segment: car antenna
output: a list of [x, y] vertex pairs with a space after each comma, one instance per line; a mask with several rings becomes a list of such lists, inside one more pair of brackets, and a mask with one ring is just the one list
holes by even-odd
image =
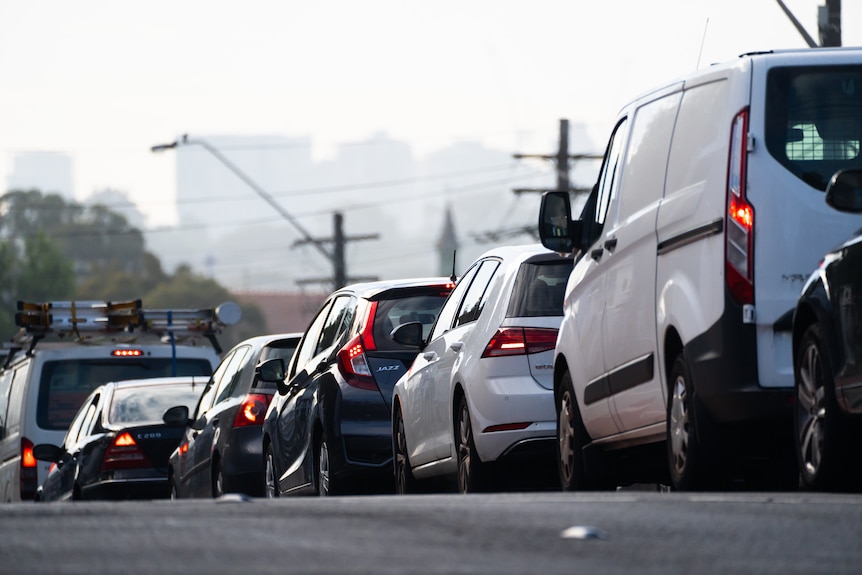
[[455, 271], [456, 263], [456, 258], [457, 250], [453, 250], [452, 268], [452, 272], [449, 278], [451, 282], [455, 283], [457, 280], [457, 276]]

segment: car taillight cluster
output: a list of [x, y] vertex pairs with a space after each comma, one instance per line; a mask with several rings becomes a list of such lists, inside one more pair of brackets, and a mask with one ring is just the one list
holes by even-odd
[[739, 304], [752, 304], [754, 300], [753, 276], [754, 210], [746, 198], [748, 110], [746, 109], [738, 113], [733, 122], [731, 130], [730, 155], [728, 161], [726, 234], [725, 257], [726, 280], [730, 293]]
[[377, 391], [378, 387], [367, 360], [366, 351], [376, 349], [376, 343], [373, 337], [373, 327], [378, 305], [376, 301], [369, 305], [365, 323], [360, 334], [351, 339], [347, 344], [340, 349], [337, 355], [338, 368], [348, 385], [362, 389]]
[[482, 356], [483, 358], [532, 354], [554, 349], [556, 342], [558, 330], [550, 328], [535, 328], [510, 327], [499, 329], [487, 344]]
[[37, 461], [33, 453], [33, 442], [27, 438], [21, 437], [21, 454], [19, 475], [20, 479], [19, 483], [20, 497], [22, 501], [31, 500], [35, 497], [38, 485], [37, 470]]
[[272, 398], [272, 395], [257, 393], [249, 393], [237, 411], [233, 424], [234, 428], [259, 425], [263, 424], [267, 409]]
[[104, 471], [122, 469], [130, 469], [151, 467], [150, 462], [137, 444], [132, 436], [129, 432], [122, 432], [116, 436], [106, 451], [103, 458], [101, 469]]

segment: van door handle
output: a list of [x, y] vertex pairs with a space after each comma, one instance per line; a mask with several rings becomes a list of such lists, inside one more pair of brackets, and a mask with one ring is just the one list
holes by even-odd
[[436, 352], [432, 351], [428, 352], [423, 353], [423, 358], [427, 361], [431, 362], [432, 361], [436, 361], [438, 356]]
[[593, 250], [590, 253], [591, 258], [595, 260], [595, 261], [599, 261], [600, 260], [602, 256], [604, 251], [603, 248], [597, 248]]
[[452, 342], [449, 347], [454, 351], [457, 352], [455, 353], [460, 352], [463, 347], [463, 342], [459, 341], [455, 342]]
[[608, 251], [612, 253], [616, 247], [617, 245], [617, 238], [609, 238], [604, 244], [604, 246]]

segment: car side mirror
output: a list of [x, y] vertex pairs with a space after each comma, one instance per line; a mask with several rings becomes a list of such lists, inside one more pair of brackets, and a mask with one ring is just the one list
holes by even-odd
[[545, 192], [542, 197], [539, 215], [539, 234], [542, 245], [551, 250], [558, 253], [570, 254], [575, 246], [580, 240], [580, 225], [576, 226], [571, 217], [571, 203], [568, 192]]
[[59, 464], [63, 462], [66, 453], [64, 449], [58, 446], [51, 444], [39, 444], [33, 447], [33, 455], [37, 460], [50, 462]]
[[830, 180], [826, 188], [825, 199], [826, 203], [837, 210], [850, 213], [862, 213], [862, 170], [852, 169], [850, 170], [841, 170], [835, 173]]
[[186, 426], [190, 423], [188, 406], [180, 405], [169, 408], [164, 414], [162, 419], [165, 424], [171, 426]]
[[277, 383], [284, 380], [285, 376], [285, 366], [283, 358], [271, 358], [259, 364], [255, 370], [255, 375], [258, 380], [270, 383]]
[[422, 348], [424, 344], [422, 334], [424, 325], [420, 322], [409, 322], [400, 325], [392, 331], [391, 336], [394, 341], [401, 345], [409, 347]]

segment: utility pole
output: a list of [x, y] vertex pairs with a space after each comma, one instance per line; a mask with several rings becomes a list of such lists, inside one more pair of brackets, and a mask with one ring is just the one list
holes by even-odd
[[818, 25], [820, 41], [819, 46], [816, 42], [792, 13], [782, 0], [776, 0], [782, 10], [800, 34], [802, 35], [809, 47], [813, 48], [820, 47], [836, 47], [841, 46], [841, 0], [825, 0], [825, 5], [818, 6]]
[[516, 153], [512, 155], [516, 159], [541, 159], [555, 162], [556, 172], [556, 188], [552, 190], [545, 188], [517, 188], [512, 190], [517, 194], [526, 193], [542, 193], [547, 191], [565, 191], [585, 192], [589, 189], [580, 189], [572, 190], [570, 183], [570, 160], [575, 161], [583, 159], [600, 159], [604, 156], [592, 154], [569, 154], [569, 123], [567, 119], [560, 119], [558, 151], [554, 154], [528, 154]]
[[[346, 238], [343, 233], [343, 215], [335, 212], [334, 239], [314, 239], [309, 232], [268, 193], [256, 182], [207, 141], [202, 139], [191, 139], [184, 135], [179, 139], [171, 143], [152, 146], [151, 151], [155, 153], [177, 148], [178, 146], [193, 145], [201, 146], [217, 159], [240, 179], [250, 187], [298, 231], [304, 239], [296, 241], [293, 245], [304, 244], [311, 244], [327, 258], [333, 265], [333, 277], [324, 279], [298, 280], [297, 283], [301, 285], [308, 283], [333, 283], [335, 289], [339, 289], [347, 284], [346, 264], [344, 258], [344, 245], [346, 241], [370, 239], [377, 239], [379, 234]], [[326, 249], [323, 243], [334, 243], [332, 251]], [[356, 278], [355, 281], [359, 281], [377, 278]]]
[[348, 284], [363, 281], [373, 281], [379, 279], [375, 276], [360, 276], [348, 277], [344, 255], [346, 242], [374, 239], [379, 239], [379, 234], [372, 234], [346, 237], [343, 230], [343, 215], [335, 211], [333, 219], [333, 238], [314, 239], [308, 238], [295, 241], [293, 245], [302, 245], [310, 243], [319, 244], [329, 243], [333, 244], [332, 253], [333, 270], [334, 274], [332, 278], [309, 278], [296, 281], [300, 285], [305, 285], [313, 283], [320, 283], [324, 284], [333, 283], [336, 290]]

